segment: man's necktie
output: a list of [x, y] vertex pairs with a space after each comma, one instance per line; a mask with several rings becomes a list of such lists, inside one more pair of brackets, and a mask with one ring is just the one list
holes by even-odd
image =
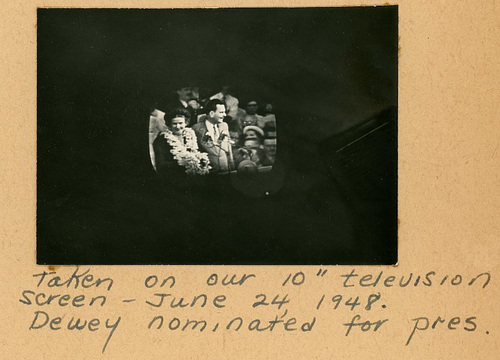
[[218, 142], [219, 136], [218, 126], [215, 123], [214, 128], [214, 141], [217, 142]]

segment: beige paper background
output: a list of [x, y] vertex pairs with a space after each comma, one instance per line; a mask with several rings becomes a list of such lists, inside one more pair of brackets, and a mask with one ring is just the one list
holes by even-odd
[[[36, 147], [36, 7], [108, 7], [323, 6], [384, 4], [379, 1], [246, 1], [232, 2], [100, 1], [9, 1], [0, 6], [0, 100], [0, 237], [1, 261], [0, 359], [154, 359], [158, 358], [199, 359], [497, 359], [500, 348], [499, 266], [500, 244], [500, 125], [500, 50], [500, 1], [398, 1], [400, 21], [399, 110], [399, 265], [395, 267], [323, 267], [329, 271], [321, 282], [316, 278], [317, 266], [211, 267], [191, 266], [95, 266], [90, 270], [97, 276], [114, 278], [115, 284], [105, 307], [74, 309], [50, 307], [42, 309], [55, 315], [113, 318], [121, 314], [122, 320], [105, 353], [100, 354], [108, 331], [89, 332], [28, 330], [35, 308], [22, 305], [19, 301], [23, 289], [35, 289], [34, 274], [47, 268], [35, 265]], [[287, 292], [292, 300], [288, 309], [299, 319], [319, 318], [314, 332], [306, 333], [192, 332], [147, 331], [146, 327], [151, 317], [157, 314], [187, 316], [186, 312], [165, 309], [158, 312], [139, 303], [125, 304], [120, 299], [135, 297], [144, 299], [153, 292], [143, 288], [144, 279], [153, 273], [160, 276], [175, 275], [178, 281], [172, 292], [188, 296], [206, 291], [210, 295], [227, 294], [228, 305], [224, 312], [205, 308], [190, 312], [191, 318], [227, 319], [248, 313], [250, 317], [274, 318], [276, 311], [251, 308], [253, 296], [258, 293], [281, 294]], [[361, 314], [373, 320], [389, 317], [391, 321], [374, 334], [354, 332], [346, 339], [343, 324], [353, 316], [350, 310], [314, 310], [320, 294], [367, 295], [374, 291], [360, 288], [342, 289], [339, 275], [354, 269], [363, 274], [383, 272], [397, 276], [435, 271], [439, 276], [461, 274], [467, 280], [487, 270], [492, 276], [491, 284], [483, 290], [478, 286], [442, 286], [380, 289], [387, 308]], [[476, 316], [478, 327], [474, 332], [441, 328], [416, 334], [409, 346], [404, 346], [411, 329], [412, 319], [421, 316], [450, 318]], [[203, 287], [206, 277], [215, 272], [222, 274], [253, 272], [258, 278], [242, 288]], [[285, 275], [303, 270], [308, 282], [300, 288], [281, 288]], [[56, 269], [64, 276], [72, 274], [74, 266]], [[64, 293], [77, 294], [83, 292], [65, 289]]]

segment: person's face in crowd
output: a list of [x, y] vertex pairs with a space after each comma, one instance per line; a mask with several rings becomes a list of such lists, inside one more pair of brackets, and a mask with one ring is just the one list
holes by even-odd
[[256, 131], [250, 129], [245, 132], [245, 139], [249, 140], [250, 139], [258, 139], [258, 136]]
[[258, 140], [254, 139], [247, 139], [244, 144], [245, 147], [249, 149], [258, 149], [260, 146], [260, 142]]
[[267, 154], [271, 156], [275, 156], [276, 154], [277, 147], [275, 142], [264, 141], [264, 148]]
[[173, 134], [176, 135], [181, 135], [186, 126], [185, 118], [180, 116], [179, 117], [173, 118], [171, 121], [171, 129]]
[[265, 107], [265, 112], [268, 114], [272, 114], [273, 112], [273, 108], [272, 104], [266, 104]]
[[210, 112], [211, 118], [213, 123], [219, 123], [223, 122], [224, 117], [225, 119], [226, 113], [225, 106], [221, 104], [217, 104], [216, 106], [216, 110]]
[[188, 102], [192, 97], [192, 91], [191, 87], [183, 87], [177, 91], [179, 98], [179, 100]]
[[253, 101], [251, 102], [249, 102], [246, 107], [246, 111], [248, 115], [255, 115], [257, 111], [258, 107], [257, 103]]

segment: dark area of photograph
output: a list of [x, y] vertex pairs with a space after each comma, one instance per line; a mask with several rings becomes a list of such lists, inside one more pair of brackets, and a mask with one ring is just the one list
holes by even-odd
[[398, 6], [325, 8], [155, 9], [38, 9], [37, 36], [37, 264], [200, 264], [274, 265], [295, 264], [397, 264], [397, 136]]

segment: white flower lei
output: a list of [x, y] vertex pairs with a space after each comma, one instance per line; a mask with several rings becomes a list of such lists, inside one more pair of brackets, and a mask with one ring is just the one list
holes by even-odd
[[190, 128], [185, 128], [182, 134], [182, 140], [173, 134], [171, 130], [168, 130], [161, 133], [172, 148], [170, 151], [173, 156], [174, 160], [176, 160], [180, 166], [184, 166], [186, 169], [186, 173], [190, 175], [204, 175], [209, 173], [210, 168], [209, 163], [208, 154], [199, 152], [195, 132]]

